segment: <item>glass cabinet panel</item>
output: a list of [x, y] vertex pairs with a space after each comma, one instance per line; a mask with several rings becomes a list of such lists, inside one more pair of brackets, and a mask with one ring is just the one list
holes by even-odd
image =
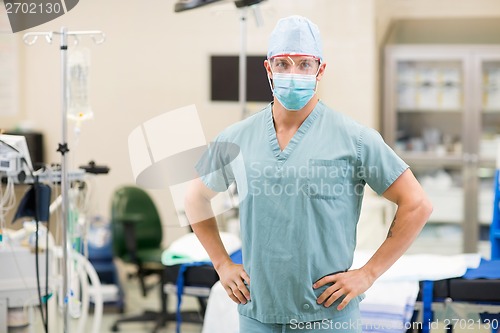
[[488, 256], [488, 230], [492, 221], [494, 199], [493, 186], [497, 160], [500, 150], [500, 46], [478, 45], [391, 45], [386, 48], [384, 106], [384, 137], [399, 155], [408, 163], [432, 202], [434, 210], [419, 240], [425, 242], [426, 235], [435, 237], [429, 249], [440, 249], [444, 253], [474, 252], [479, 251], [484, 255]]
[[498, 140], [500, 139], [500, 60], [498, 61], [486, 61], [482, 62], [482, 80], [481, 84], [482, 96], [481, 129], [481, 133], [479, 139], [479, 154], [482, 160], [496, 160]]
[[398, 152], [418, 154], [435, 154], [439, 156], [450, 155], [459, 155], [462, 151], [462, 125], [463, 103], [463, 82], [462, 63], [458, 61], [398, 61], [396, 68], [396, 106], [397, 110], [396, 137], [395, 147]]
[[462, 93], [462, 72], [460, 62], [432, 61], [399, 61], [397, 67], [397, 80], [398, 88], [397, 97], [399, 110], [422, 110], [437, 111], [450, 110], [455, 111], [461, 109], [463, 104]]
[[500, 61], [485, 61], [482, 66], [483, 92], [482, 96], [483, 100], [483, 110], [486, 112], [500, 112]]
[[[478, 61], [480, 68], [479, 78], [477, 84], [479, 85], [481, 97], [480, 103], [480, 132], [478, 138], [478, 154], [479, 158], [478, 177], [478, 219], [480, 226], [480, 238], [479, 247], [490, 246], [488, 235], [488, 231], [493, 219], [494, 193], [494, 180], [496, 161], [498, 159], [500, 138], [500, 55], [494, 56], [490, 55], [485, 58], [480, 56]], [[488, 252], [484, 250], [481, 252]]]

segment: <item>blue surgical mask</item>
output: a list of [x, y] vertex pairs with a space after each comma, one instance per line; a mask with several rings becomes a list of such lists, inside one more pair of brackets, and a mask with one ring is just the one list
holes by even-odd
[[273, 94], [286, 109], [292, 111], [297, 111], [301, 109], [309, 102], [316, 92], [316, 75], [309, 75], [289, 73], [273, 73]]

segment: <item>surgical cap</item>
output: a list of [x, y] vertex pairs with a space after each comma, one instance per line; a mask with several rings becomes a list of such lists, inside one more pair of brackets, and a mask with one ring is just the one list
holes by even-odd
[[323, 56], [322, 43], [318, 27], [307, 18], [295, 15], [289, 17], [283, 18], [278, 21], [269, 39], [267, 57], [269, 59], [275, 56], [284, 55], [309, 55], [314, 56], [322, 60]]

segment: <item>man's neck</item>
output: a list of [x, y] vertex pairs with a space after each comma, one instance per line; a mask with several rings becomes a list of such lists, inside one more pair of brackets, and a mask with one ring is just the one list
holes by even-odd
[[300, 110], [296, 111], [292, 111], [285, 109], [275, 98], [273, 105], [272, 112], [273, 110], [273, 118], [276, 131], [278, 132], [282, 131], [297, 130], [303, 122], [309, 115], [313, 110], [319, 101], [315, 95], [306, 105], [305, 107]]

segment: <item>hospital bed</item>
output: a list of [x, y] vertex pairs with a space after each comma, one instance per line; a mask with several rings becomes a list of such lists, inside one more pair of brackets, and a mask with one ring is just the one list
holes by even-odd
[[482, 261], [476, 269], [470, 269], [461, 277], [431, 281], [421, 281], [420, 285], [415, 314], [418, 314], [423, 327], [422, 332], [429, 332], [428, 328], [433, 326], [436, 311], [445, 312], [441, 321], [446, 326], [446, 332], [453, 332], [455, 328], [466, 329], [478, 323], [483, 323], [494, 332], [500, 331], [500, 260]]

